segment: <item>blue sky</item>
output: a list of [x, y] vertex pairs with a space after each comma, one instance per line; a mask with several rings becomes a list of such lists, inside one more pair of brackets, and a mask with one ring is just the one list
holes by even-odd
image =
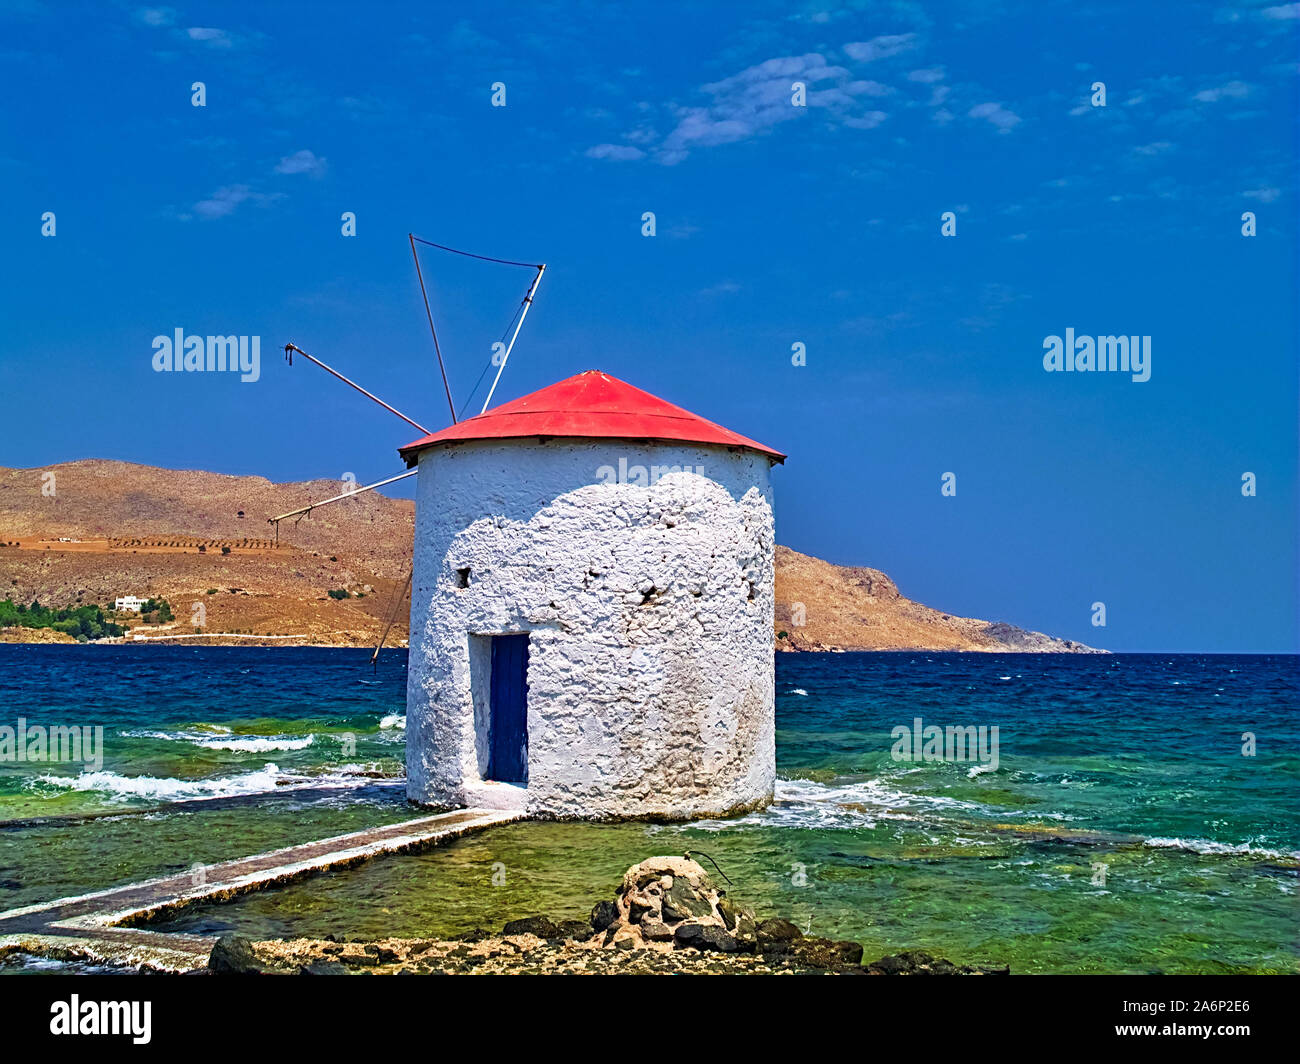
[[[894, 2], [843, 5], [501, 3], [479, 12], [427, 4], [5, 5], [0, 20], [0, 233], [6, 252], [0, 385], [10, 420], [0, 466], [31, 467], [91, 456], [292, 480], [354, 473], [363, 484], [401, 470], [394, 450], [416, 434], [304, 362], [288, 367], [277, 351], [292, 339], [436, 430], [447, 417], [406, 235], [550, 266], [497, 397], [511, 398], [587, 368], [600, 368], [791, 454], [776, 474], [778, 542], [838, 562], [883, 568], [908, 596], [956, 613], [999, 619], [1118, 650], [1297, 651], [1297, 4]], [[464, 402], [529, 281], [528, 272], [428, 252], [422, 255], [457, 402]], [[153, 372], [151, 339], [174, 331], [261, 336], [262, 378]], [[1043, 340], [1065, 332], [1151, 336], [1152, 378], [1044, 371]], [[1257, 496], [1242, 497], [1242, 473], [1257, 474]], [[957, 473], [957, 495], [940, 495], [943, 473]], [[1096, 601], [1106, 603], [1107, 627], [1090, 624]], [[356, 213], [356, 236], [341, 235], [344, 211]], [[807, 365], [791, 365], [793, 343], [806, 344]], [[204, 83], [207, 106], [192, 106], [192, 83]], [[1245, 211], [1255, 212], [1256, 236], [1241, 235]], [[1105, 83], [1106, 106], [1092, 106], [1093, 83]]]

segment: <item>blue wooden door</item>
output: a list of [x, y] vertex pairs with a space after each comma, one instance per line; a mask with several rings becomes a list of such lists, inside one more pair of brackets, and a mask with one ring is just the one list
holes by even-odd
[[527, 783], [527, 690], [528, 634], [498, 635], [492, 638], [490, 696], [489, 753], [487, 779], [513, 783]]

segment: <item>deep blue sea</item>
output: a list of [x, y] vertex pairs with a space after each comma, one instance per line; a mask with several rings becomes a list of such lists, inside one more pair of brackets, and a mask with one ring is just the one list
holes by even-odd
[[[449, 935], [535, 912], [579, 918], [613, 889], [626, 866], [653, 854], [703, 849], [725, 869], [734, 895], [766, 915], [788, 915], [810, 931], [863, 941], [869, 956], [923, 947], [962, 962], [1000, 962], [1024, 972], [1294, 972], [1300, 969], [1300, 659], [1293, 657], [1166, 655], [999, 655], [903, 653], [777, 655], [777, 796], [772, 808], [740, 819], [685, 825], [524, 823], [500, 827], [418, 856], [382, 858], [350, 870], [179, 914], [172, 927], [205, 931], [239, 928], [256, 935]], [[103, 764], [0, 761], [0, 910], [412, 816], [403, 790], [405, 651], [387, 651], [373, 673], [364, 649], [0, 645], [0, 727], [101, 726]], [[913, 729], [984, 728], [984, 745], [960, 760], [903, 760]]]

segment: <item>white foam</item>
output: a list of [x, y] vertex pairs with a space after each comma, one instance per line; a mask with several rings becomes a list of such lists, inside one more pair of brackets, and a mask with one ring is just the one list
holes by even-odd
[[301, 750], [313, 745], [315, 736], [308, 735], [299, 738], [251, 736], [235, 738], [195, 741], [197, 745], [207, 748], [244, 752], [260, 752]]
[[228, 729], [209, 725], [199, 726], [210, 730], [216, 734], [195, 731], [138, 730], [122, 732], [124, 737], [150, 738], [168, 741], [185, 742], [201, 748], [260, 753], [301, 750], [313, 745], [315, 736], [260, 736], [254, 735], [236, 736]]
[[1144, 845], [1154, 848], [1166, 848], [1179, 849], [1205, 855], [1244, 855], [1264, 857], [1300, 859], [1300, 850], [1280, 850], [1252, 845], [1251, 843], [1224, 843], [1196, 838], [1186, 839], [1178, 837], [1154, 837], [1144, 839]]
[[268, 762], [262, 769], [233, 776], [188, 780], [142, 776], [127, 776], [107, 770], [84, 772], [75, 777], [46, 775], [39, 777], [39, 782], [68, 790], [101, 792], [116, 798], [138, 798], [173, 801], [190, 799], [225, 797], [257, 793], [276, 789], [281, 776], [279, 768]]
[[789, 694], [806, 697], [808, 696], [807, 690], [800, 688], [794, 688], [788, 692]]
[[772, 804], [765, 809], [731, 821], [703, 821], [693, 826], [708, 830], [744, 825], [818, 828], [841, 827], [849, 828], [874, 827], [880, 820], [901, 820], [916, 821], [934, 813], [982, 809], [977, 803], [936, 795], [913, 794], [892, 787], [887, 780], [878, 778], [842, 784], [825, 784], [807, 780], [777, 780]]
[[391, 714], [382, 718], [379, 724], [380, 730], [393, 729], [406, 729], [406, 716], [403, 714]]

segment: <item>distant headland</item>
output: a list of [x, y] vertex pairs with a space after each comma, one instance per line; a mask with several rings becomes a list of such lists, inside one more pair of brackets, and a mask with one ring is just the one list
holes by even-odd
[[[267, 518], [340, 494], [340, 481], [322, 480], [277, 484], [264, 478], [166, 469], [111, 460], [88, 459], [29, 469], [0, 468], [0, 600], [27, 607], [38, 601], [43, 615], [95, 606], [104, 609], [102, 629], [128, 628], [115, 642], [157, 641], [208, 644], [374, 646], [390, 617], [396, 618], [386, 645], [405, 646], [409, 603], [402, 596], [413, 537], [414, 503], [371, 492], [320, 509], [274, 532]], [[841, 567], [778, 545], [776, 552], [776, 646], [779, 651], [904, 650], [1077, 653], [1094, 649], [1015, 626], [949, 614], [905, 598], [885, 573], [865, 567]], [[0, 642], [84, 642], [92, 626], [17, 626], [7, 610]], [[118, 600], [136, 598], [161, 604], [150, 613], [112, 610]]]

